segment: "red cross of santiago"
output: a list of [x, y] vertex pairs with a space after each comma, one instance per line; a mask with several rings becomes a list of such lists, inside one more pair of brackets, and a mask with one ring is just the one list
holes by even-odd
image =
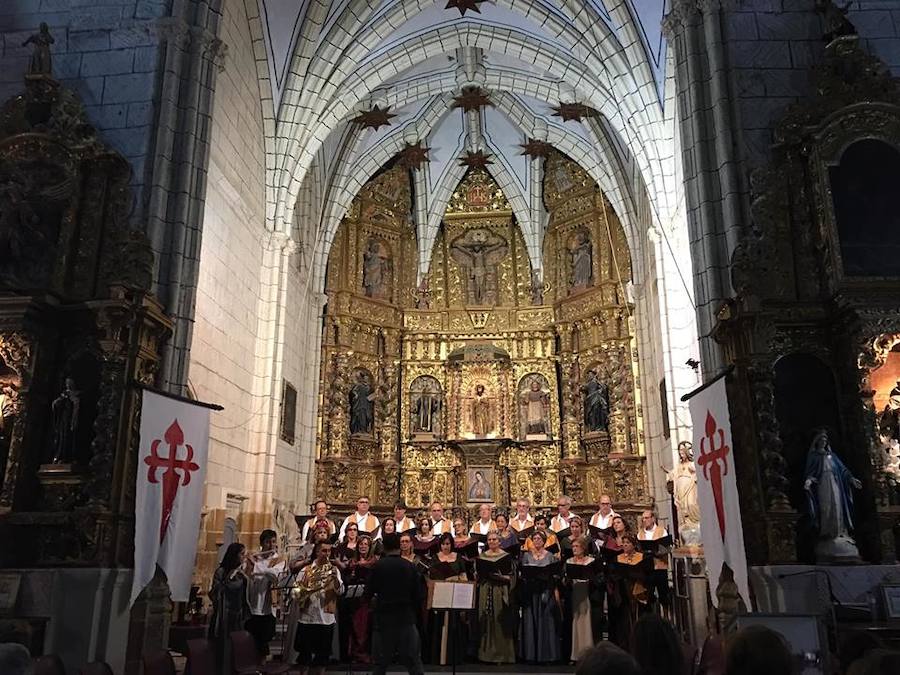
[[[697, 460], [698, 465], [703, 469], [704, 478], [709, 481], [712, 490], [720, 533], [723, 541], [725, 540], [726, 525], [724, 507], [724, 498], [722, 484], [722, 478], [728, 474], [728, 465], [727, 458], [730, 448], [725, 443], [724, 431], [708, 410], [705, 426], [705, 437], [701, 441], [700, 455]], [[718, 437], [718, 448], [716, 442]]]
[[191, 472], [198, 470], [200, 466], [192, 461], [194, 452], [191, 445], [185, 443], [186, 455], [185, 459], [178, 459], [177, 455], [178, 449], [184, 442], [184, 434], [176, 418], [164, 432], [164, 440], [169, 449], [168, 457], [161, 457], [158, 452], [162, 440], [156, 439], [151, 443], [150, 456], [144, 458], [144, 462], [149, 466], [147, 480], [153, 484], [158, 484], [157, 469], [165, 469], [162, 475], [162, 507], [160, 529], [160, 545], [163, 540], [169, 524], [178, 490], [180, 486], [187, 486], [191, 480]]

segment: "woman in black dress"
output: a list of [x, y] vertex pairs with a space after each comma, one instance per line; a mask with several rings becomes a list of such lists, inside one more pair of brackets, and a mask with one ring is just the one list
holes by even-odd
[[[460, 625], [457, 620], [454, 633], [450, 636], [450, 612], [443, 610], [430, 610], [428, 633], [431, 648], [429, 662], [446, 666], [453, 658], [455, 663], [460, 663], [465, 652], [466, 640], [465, 635], [460, 629]], [[439, 549], [429, 568], [429, 584], [439, 581], [466, 581], [467, 577], [465, 562], [459, 554], [453, 550], [454, 539], [448, 532], [439, 537]]]
[[649, 574], [652, 570], [652, 557], [643, 555], [638, 549], [638, 541], [636, 536], [630, 533], [621, 536], [622, 550], [611, 564], [609, 570], [610, 640], [630, 652], [632, 645], [634, 628], [640, 613], [646, 610], [650, 598], [649, 589]]
[[[371, 660], [370, 646], [371, 624], [371, 609], [368, 599], [359, 596], [352, 598], [347, 598], [346, 605], [350, 613], [351, 625], [349, 647], [349, 657], [352, 664], [369, 664]], [[368, 580], [371, 569], [377, 560], [371, 538], [363, 534], [359, 539], [355, 556], [348, 566], [349, 575], [347, 587], [364, 587]]]
[[231, 632], [244, 630], [244, 624], [251, 613], [247, 599], [247, 586], [248, 580], [244, 568], [246, 564], [246, 554], [244, 544], [232, 543], [228, 547], [220, 565], [215, 571], [209, 595], [212, 602], [213, 611], [209, 626], [209, 638], [214, 641], [217, 662], [220, 673], [231, 668], [231, 655], [230, 636]]

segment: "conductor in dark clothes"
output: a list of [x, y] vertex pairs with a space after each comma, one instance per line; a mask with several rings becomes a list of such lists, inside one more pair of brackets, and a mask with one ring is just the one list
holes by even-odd
[[409, 675], [423, 675], [424, 670], [421, 658], [420, 639], [416, 625], [416, 614], [423, 601], [423, 586], [422, 581], [414, 565], [399, 557], [387, 556], [382, 558], [373, 566], [364, 596], [373, 600], [374, 608], [373, 612], [374, 626], [372, 645], [374, 667], [372, 671], [373, 675], [383, 675], [396, 657], [407, 669]]

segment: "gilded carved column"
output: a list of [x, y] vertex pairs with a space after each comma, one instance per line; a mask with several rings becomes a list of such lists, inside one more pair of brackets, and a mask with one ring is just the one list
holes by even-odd
[[326, 376], [329, 382], [328, 396], [326, 412], [327, 426], [322, 443], [328, 457], [343, 457], [347, 455], [349, 435], [348, 407], [349, 403], [349, 356], [342, 354], [333, 354], [330, 370]]
[[20, 382], [4, 384], [2, 395], [4, 399], [2, 414], [4, 425], [9, 424], [6, 418], [12, 419], [12, 429], [3, 429], [10, 437], [10, 441], [6, 466], [0, 491], [0, 512], [12, 510], [16, 497], [16, 489], [22, 477], [25, 462], [23, 441], [29, 413], [28, 398], [33, 352], [33, 336], [19, 332], [0, 334], [0, 357], [5, 365], [17, 374]]
[[100, 359], [100, 394], [97, 405], [97, 415], [93, 425], [95, 434], [92, 442], [88, 476], [83, 489], [88, 502], [94, 506], [109, 506], [112, 489], [112, 481], [121, 421], [122, 402], [124, 398], [127, 349], [125, 341], [129, 336], [126, 329], [135, 323], [135, 312], [130, 308], [118, 304], [98, 308], [94, 319], [100, 332], [98, 355]]

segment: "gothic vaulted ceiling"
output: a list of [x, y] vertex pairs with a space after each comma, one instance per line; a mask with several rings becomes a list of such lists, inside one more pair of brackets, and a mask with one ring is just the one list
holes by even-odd
[[671, 106], [665, 105], [667, 55], [660, 27], [667, 0], [258, 0], [259, 16], [251, 16], [260, 75], [267, 117], [269, 216], [273, 227], [287, 230], [298, 199], [312, 199], [300, 189], [312, 168], [325, 185], [325, 193], [315, 196], [321, 255], [325, 254], [339, 222], [356, 192], [381, 166], [413, 143], [428, 147], [427, 159], [414, 173], [416, 202], [414, 208], [422, 265], [426, 265], [447, 200], [466, 169], [458, 159], [477, 150], [489, 156], [489, 168], [511, 202], [536, 269], [546, 218], [541, 197], [541, 162], [521, 146], [533, 139], [551, 144], [577, 160], [601, 186], [634, 238], [642, 188], [658, 223], [666, 223], [675, 205], [667, 187], [675, 171]]

